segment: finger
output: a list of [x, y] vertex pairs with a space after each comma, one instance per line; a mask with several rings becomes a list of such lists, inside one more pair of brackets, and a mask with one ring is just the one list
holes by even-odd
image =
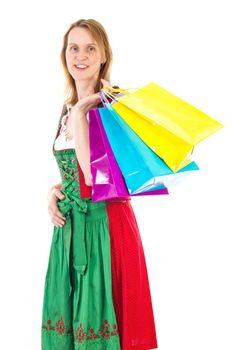
[[107, 88], [110, 87], [111, 87], [111, 83], [108, 81], [104, 79], [101, 79], [102, 84], [106, 87], [107, 90], [112, 90]]
[[100, 94], [100, 92], [96, 92], [98, 93], [95, 93], [95, 97], [98, 97], [96, 98], [101, 99]]
[[98, 92], [94, 94], [93, 95], [91, 100], [90, 98], [90, 101], [88, 105], [88, 109], [91, 108], [97, 104], [99, 104], [101, 100], [100, 93]]
[[65, 196], [60, 190], [56, 190], [54, 193], [56, 197], [58, 197], [60, 199], [64, 199], [65, 197]]
[[62, 220], [60, 219], [56, 216], [52, 218], [54, 219], [52, 220], [53, 222], [56, 226], [60, 226], [60, 227], [64, 225], [65, 224], [65, 220]]
[[61, 219], [66, 219], [65, 215], [64, 217], [63, 215], [59, 210], [57, 206], [57, 204], [58, 203], [54, 202], [48, 206], [49, 215], [52, 217], [56, 216], [60, 218]]
[[57, 221], [53, 221], [51, 222], [55, 225], [53, 226], [60, 227], [64, 226], [64, 223], [61, 223]]
[[104, 79], [101, 79], [101, 80], [104, 85], [111, 86], [111, 83], [108, 81]]
[[61, 219], [67, 220], [66, 219], [65, 215], [64, 217], [63, 215], [57, 208], [54, 210], [54, 215]]
[[58, 189], [54, 189], [48, 194], [47, 198], [49, 203], [52, 202], [57, 202], [58, 199], [64, 199], [65, 197]]

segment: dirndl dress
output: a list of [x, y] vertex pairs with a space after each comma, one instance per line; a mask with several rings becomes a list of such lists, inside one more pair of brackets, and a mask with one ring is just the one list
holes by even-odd
[[56, 149], [55, 145], [58, 137], [62, 138], [65, 117], [70, 113], [69, 104], [64, 103], [53, 146], [53, 152], [60, 172], [62, 184], [61, 190], [66, 198], [57, 201], [58, 208], [67, 219], [62, 227], [54, 226], [44, 287], [41, 333], [41, 345], [43, 350], [142, 350], [158, 348], [147, 268], [143, 248], [137, 223], [130, 200], [122, 200], [91, 202], [92, 187], [85, 184], [84, 175], [77, 158], [74, 144], [68, 144]]

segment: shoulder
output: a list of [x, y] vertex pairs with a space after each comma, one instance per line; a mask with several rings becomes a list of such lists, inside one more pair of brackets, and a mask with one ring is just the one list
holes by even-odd
[[70, 103], [66, 103], [67, 108], [72, 108], [74, 106]]
[[68, 113], [69, 111], [73, 106], [73, 105], [65, 101], [63, 104], [62, 111], [62, 115], [64, 115]]

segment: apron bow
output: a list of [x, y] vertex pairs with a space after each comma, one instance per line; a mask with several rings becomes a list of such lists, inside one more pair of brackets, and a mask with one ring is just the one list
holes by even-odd
[[[57, 202], [57, 204], [62, 214], [66, 216], [66, 220], [62, 228], [63, 228], [64, 241], [66, 252], [68, 267], [69, 269], [70, 259], [70, 254], [71, 240], [73, 237], [73, 266], [79, 274], [83, 275], [85, 273], [87, 265], [86, 243], [85, 240], [85, 214], [87, 213], [88, 205], [86, 201], [77, 197], [68, 191], [63, 190], [61, 191], [66, 197], [66, 198]], [[70, 279], [69, 277], [70, 294], [72, 289]], [[71, 210], [73, 214], [73, 219], [71, 216]], [[89, 202], [91, 200], [88, 198]]]

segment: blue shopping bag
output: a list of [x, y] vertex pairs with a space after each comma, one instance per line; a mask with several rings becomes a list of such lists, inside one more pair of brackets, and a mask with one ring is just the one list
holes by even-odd
[[167, 195], [168, 191], [165, 186], [161, 189], [133, 194], [130, 196], [122, 174], [116, 161], [102, 124], [98, 108], [93, 108], [89, 110], [89, 130], [90, 152], [90, 162], [92, 178], [92, 201], [95, 202], [105, 200], [109, 201], [117, 199], [130, 199], [131, 196], [152, 195]]
[[196, 163], [192, 161], [186, 166], [174, 173], [159, 156], [149, 148], [135, 132], [128, 125], [112, 107], [110, 103], [106, 103], [104, 108], [98, 108], [103, 125], [110, 144], [116, 160], [123, 175], [130, 195], [146, 191], [163, 188], [164, 186], [168, 187], [174, 184], [184, 176], [191, 173], [199, 168]]

